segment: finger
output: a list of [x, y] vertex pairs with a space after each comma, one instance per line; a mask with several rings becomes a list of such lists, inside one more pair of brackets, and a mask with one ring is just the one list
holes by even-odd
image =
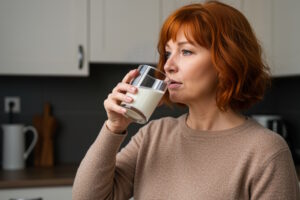
[[130, 83], [131, 80], [136, 77], [139, 73], [140, 72], [136, 69], [135, 69], [133, 70], [132, 70], [128, 73], [126, 74], [122, 81], [122, 82], [126, 83]]
[[120, 102], [124, 101], [123, 102], [131, 103], [133, 100], [133, 98], [129, 96], [122, 93], [115, 93], [112, 95], [112, 99], [119, 102], [122, 101]]
[[120, 92], [124, 93], [129, 92], [134, 94], [137, 90], [137, 88], [136, 87], [126, 83], [120, 82], [122, 83], [120, 83], [114, 88], [112, 92], [114, 93], [119, 92]]
[[108, 111], [112, 111], [120, 114], [124, 114], [126, 113], [126, 109], [119, 105], [111, 101], [109, 101], [108, 103], [107, 101], [106, 107]]

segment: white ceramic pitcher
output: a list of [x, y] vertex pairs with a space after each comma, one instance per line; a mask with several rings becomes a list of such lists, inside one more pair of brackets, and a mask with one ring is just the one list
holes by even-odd
[[[38, 137], [38, 135], [36, 129], [32, 126], [25, 126], [22, 124], [4, 124], [2, 125], [3, 133], [3, 156], [2, 154], [3, 161], [2, 163], [3, 169], [10, 170], [14, 170], [21, 169], [25, 168], [25, 162], [31, 152], [36, 144]], [[30, 132], [33, 133], [33, 140], [25, 152], [25, 134]]]

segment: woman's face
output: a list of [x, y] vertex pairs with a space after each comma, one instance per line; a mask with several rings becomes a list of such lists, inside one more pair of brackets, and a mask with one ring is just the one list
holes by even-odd
[[180, 103], [188, 105], [193, 102], [198, 102], [206, 98], [210, 98], [215, 97], [215, 89], [217, 77], [216, 72], [213, 66], [209, 50], [201, 46], [196, 43], [193, 44], [188, 42], [186, 38], [182, 29], [177, 32], [176, 41], [170, 40], [167, 43], [166, 48], [167, 60], [164, 66], [165, 73], [166, 73], [168, 78], [176, 82], [174, 83], [171, 82], [168, 86], [169, 96], [171, 101], [175, 103]]

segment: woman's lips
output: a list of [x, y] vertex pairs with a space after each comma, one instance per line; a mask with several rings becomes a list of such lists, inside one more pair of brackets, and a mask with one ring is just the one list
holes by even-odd
[[170, 84], [168, 85], [168, 89], [177, 89], [182, 85], [178, 83], [173, 83], [175, 84]]
[[168, 89], [176, 89], [180, 87], [181, 87], [182, 83], [171, 80], [172, 81], [169, 81], [168, 85]]

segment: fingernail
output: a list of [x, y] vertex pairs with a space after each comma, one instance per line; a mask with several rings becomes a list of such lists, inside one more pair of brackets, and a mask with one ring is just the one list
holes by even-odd
[[135, 87], [131, 87], [131, 91], [134, 92], [136, 91], [136, 88]]
[[127, 101], [131, 102], [132, 100], [132, 98], [128, 97], [126, 97]]

